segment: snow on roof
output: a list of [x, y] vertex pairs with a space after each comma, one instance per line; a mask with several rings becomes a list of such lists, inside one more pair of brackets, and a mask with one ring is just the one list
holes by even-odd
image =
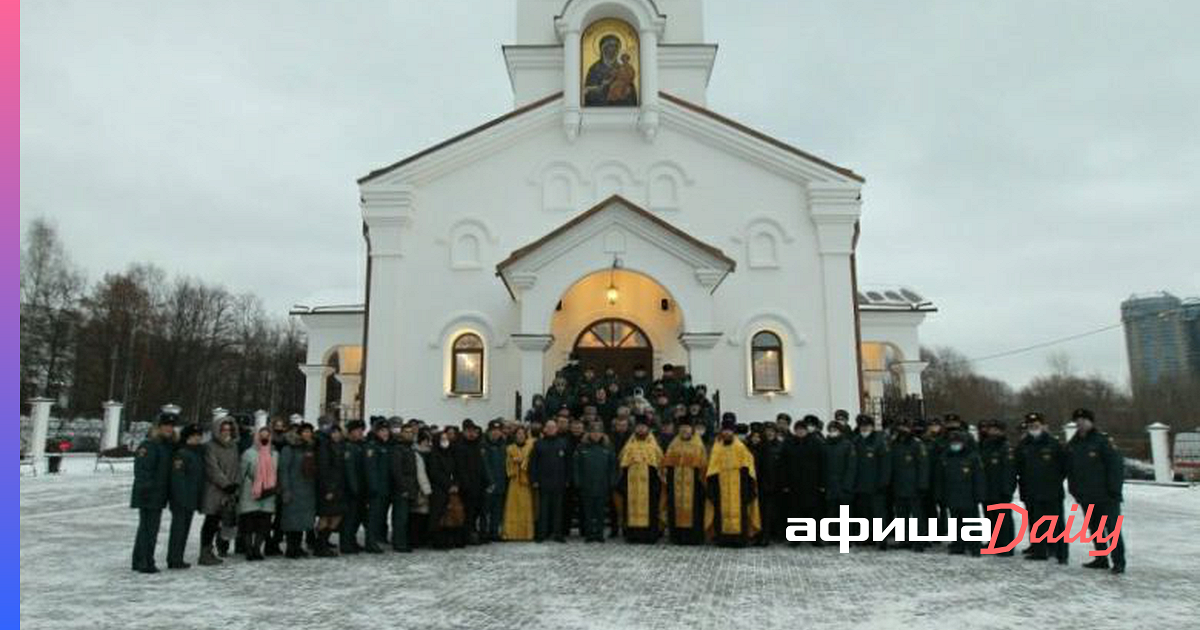
[[336, 289], [326, 289], [314, 293], [295, 303], [290, 311], [294, 314], [300, 314], [324, 312], [359, 311], [364, 310], [364, 300], [360, 289], [338, 288]]
[[857, 295], [858, 304], [862, 310], [896, 310], [919, 311], [935, 311], [936, 309], [931, 302], [910, 287], [899, 285], [867, 284], [860, 284]]

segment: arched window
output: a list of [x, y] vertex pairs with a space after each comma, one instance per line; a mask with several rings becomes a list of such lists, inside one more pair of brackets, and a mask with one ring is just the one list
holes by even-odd
[[753, 337], [751, 343], [752, 384], [754, 392], [778, 392], [783, 390], [783, 349], [779, 336], [773, 332], [764, 330], [757, 333]]
[[478, 335], [469, 332], [461, 334], [454, 339], [452, 346], [451, 375], [451, 393], [457, 395], [482, 395], [484, 379], [484, 344]]

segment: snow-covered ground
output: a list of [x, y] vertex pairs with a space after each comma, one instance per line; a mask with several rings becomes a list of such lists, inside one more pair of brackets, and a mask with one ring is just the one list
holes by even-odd
[[[924, 554], [856, 549], [843, 556], [830, 548], [727, 549], [629, 546], [612, 540], [605, 544], [496, 544], [457, 551], [297, 560], [273, 559], [258, 564], [229, 559], [224, 566], [140, 575], [128, 569], [136, 519], [128, 504], [130, 472], [92, 474], [89, 460], [71, 460], [64, 475], [21, 478], [21, 623], [26, 628], [375, 628], [766, 628], [770, 627], [975, 628], [1200, 628], [1200, 490], [1127, 485], [1123, 531], [1129, 560], [1128, 573], [1122, 577], [1081, 569], [1088, 546], [1075, 544], [1069, 566], [1011, 558], [947, 556], [940, 550]], [[164, 568], [169, 516], [164, 516], [157, 561]], [[194, 562], [199, 525], [196, 521], [187, 557]]]

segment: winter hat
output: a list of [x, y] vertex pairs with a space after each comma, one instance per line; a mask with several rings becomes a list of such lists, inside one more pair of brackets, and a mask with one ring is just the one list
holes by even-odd
[[1093, 413], [1091, 410], [1084, 408], [1077, 408], [1072, 414], [1072, 420], [1086, 419], [1094, 422], [1095, 418]]
[[857, 427], [868, 426], [874, 426], [875, 422], [873, 418], [869, 415], [865, 414], [859, 414], [856, 419], [855, 423]]
[[195, 435], [200, 435], [201, 433], [200, 429], [195, 425], [187, 425], [180, 431], [180, 437], [181, 441], [185, 442], [191, 437]]

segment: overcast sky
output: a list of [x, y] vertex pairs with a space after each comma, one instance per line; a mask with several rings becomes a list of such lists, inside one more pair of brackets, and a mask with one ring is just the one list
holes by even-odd
[[[1200, 296], [1200, 3], [1192, 0], [944, 2], [708, 0], [705, 38], [721, 45], [709, 89], [709, 107], [866, 176], [859, 259], [860, 281], [909, 284], [941, 308], [922, 328], [923, 341], [980, 357], [1117, 323], [1120, 301], [1131, 293], [1166, 289]], [[360, 283], [362, 247], [355, 178], [512, 108], [511, 94], [499, 47], [515, 40], [514, 0], [381, 2], [40, 0], [21, 7], [22, 224], [39, 215], [51, 217], [91, 279], [140, 259], [260, 295], [278, 313], [315, 290]], [[976, 364], [979, 370], [1019, 385], [1045, 369], [1049, 351], [1066, 351], [1078, 369], [1127, 381], [1123, 336], [1118, 329], [1046, 349]]]

